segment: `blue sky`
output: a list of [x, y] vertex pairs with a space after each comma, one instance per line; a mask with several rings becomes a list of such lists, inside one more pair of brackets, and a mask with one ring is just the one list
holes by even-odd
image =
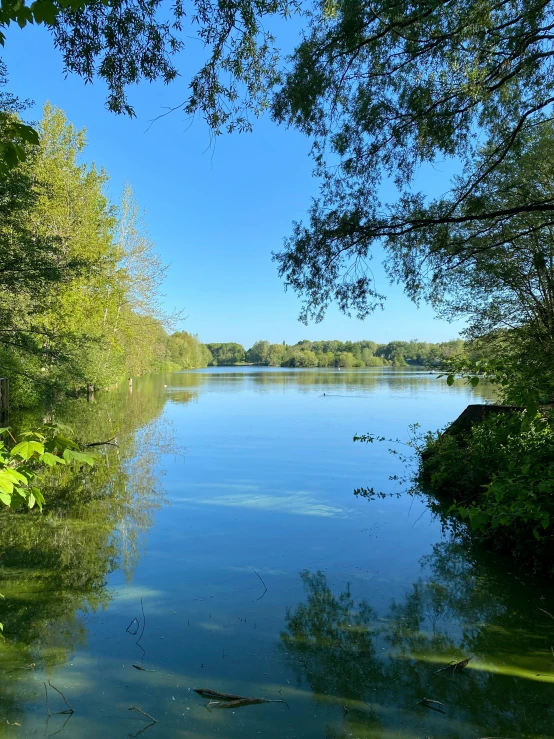
[[[104, 167], [110, 175], [109, 195], [117, 201], [125, 181], [130, 181], [139, 202], [145, 210], [150, 233], [163, 260], [170, 265], [164, 290], [167, 307], [183, 309], [187, 319], [181, 328], [199, 334], [203, 341], [237, 341], [249, 347], [257, 339], [292, 343], [305, 338], [350, 340], [371, 339], [381, 342], [397, 339], [444, 340], [456, 337], [463, 325], [436, 320], [429, 306], [415, 307], [398, 286], [389, 285], [377, 255], [373, 263], [378, 289], [388, 296], [385, 308], [362, 322], [331, 309], [322, 323], [305, 326], [297, 321], [301, 301], [291, 291], [285, 293], [270, 252], [279, 250], [293, 220], [304, 218], [312, 197], [318, 193], [317, 181], [313, 179], [308, 140], [296, 132], [276, 126], [268, 118], [257, 120], [253, 134], [220, 136], [212, 149], [207, 127], [199, 119], [190, 128], [182, 113], [175, 112], [149, 126], [149, 122], [167, 108], [187, 99], [187, 74], [170, 86], [142, 83], [129, 91], [137, 116], [134, 120], [105, 111], [105, 87], [101, 84], [86, 85], [79, 77], [64, 77], [62, 60], [44, 29], [28, 27], [22, 31], [12, 25], [3, 55], [9, 71], [9, 90], [36, 103], [31, 115], [36, 119], [45, 100], [61, 107], [76, 126], [87, 128], [89, 145], [86, 158]], [[185, 64], [192, 70], [201, 53], [191, 46]], [[422, 181], [421, 187], [434, 190], [435, 183]], [[426, 176], [442, 179], [432, 168]]]

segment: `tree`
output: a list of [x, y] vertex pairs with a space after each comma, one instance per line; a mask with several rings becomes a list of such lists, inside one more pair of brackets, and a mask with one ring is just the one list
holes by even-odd
[[[426, 296], [444, 318], [464, 316], [468, 321], [467, 336], [495, 346], [498, 355], [512, 353], [516, 363], [524, 362], [529, 370], [552, 386], [547, 395], [554, 391], [551, 375], [554, 358], [554, 224], [539, 213], [522, 213], [506, 222], [485, 230], [473, 223], [461, 224], [452, 234], [452, 243], [447, 245], [439, 259], [445, 268], [433, 265], [433, 254], [428, 260], [437, 274]], [[476, 197], [494, 203], [495, 207], [507, 209], [524, 193], [534, 199], [554, 197], [554, 161], [551, 154], [554, 146], [554, 127], [550, 121], [533, 128], [523, 136], [517, 151], [510, 151], [491, 177], [486, 188], [476, 188]]]
[[[276, 96], [273, 109], [276, 120], [298, 128], [312, 138], [316, 172], [322, 179], [321, 197], [311, 206], [309, 224], [296, 223], [283, 251], [276, 256], [280, 274], [305, 300], [301, 317], [321, 319], [330, 301], [337, 301], [342, 311], [363, 317], [383, 303], [368, 265], [373, 245], [383, 242], [389, 251], [388, 265], [393, 279], [403, 279], [412, 298], [420, 297], [426, 279], [430, 285], [449, 259], [457, 257], [457, 250], [471, 245], [476, 234], [526, 233], [531, 217], [539, 229], [551, 228], [554, 210], [554, 194], [535, 188], [516, 188], [504, 202], [486, 196], [507, 157], [515, 162], [529, 134], [549, 115], [554, 98], [554, 79], [552, 75], [554, 8], [549, 0], [525, 0], [516, 3], [460, 0], [450, 3], [425, 0], [382, 0], [369, 4], [354, 0], [340, 0], [336, 3], [320, 2], [311, 15], [310, 30], [296, 50], [283, 87]], [[445, 157], [458, 159], [462, 171], [447, 194], [430, 201], [426, 192], [413, 192], [414, 177], [422, 165]], [[399, 192], [397, 199], [381, 204], [383, 179], [390, 178]], [[469, 245], [459, 238], [465, 229], [473, 232]], [[428, 268], [426, 254], [431, 254], [436, 269]]]
[[106, 197], [107, 174], [95, 166], [82, 163], [86, 142], [85, 131], [76, 129], [59, 109], [47, 104], [39, 127], [41, 142], [33, 158], [27, 164], [34, 178], [37, 200], [29, 219], [35, 231], [44, 237], [55, 236], [58, 255], [63, 255], [81, 265], [80, 271], [50, 288], [48, 309], [32, 317], [34, 330], [41, 332], [43, 344], [48, 353], [41, 369], [42, 379], [64, 385], [93, 383], [100, 386], [110, 384], [114, 375], [124, 372], [125, 359], [112, 328], [118, 309], [122, 287], [118, 272], [118, 261], [121, 255], [114, 240], [114, 232], [117, 222], [117, 212]]
[[58, 391], [74, 390], [92, 384], [101, 387], [113, 384], [127, 375], [137, 375], [161, 367], [167, 358], [167, 329], [175, 318], [162, 311], [160, 287], [166, 270], [156, 253], [130, 187], [126, 187], [120, 209], [113, 206], [104, 193], [108, 178], [104, 171], [82, 161], [86, 148], [85, 131], [72, 127], [61, 110], [47, 104], [39, 127], [41, 144], [30, 149], [24, 161], [0, 181], [0, 319], [0, 368], [12, 381], [12, 403], [29, 406]]
[[245, 351], [243, 346], [236, 343], [230, 342], [228, 343], [210, 343], [206, 345], [212, 355], [214, 365], [234, 365], [245, 361]]
[[[15, 167], [26, 159], [30, 145], [37, 145], [39, 140], [37, 132], [30, 126], [26, 124], [20, 119], [21, 114], [30, 106], [30, 101], [22, 101], [11, 93], [1, 90], [0, 95], [0, 177], [5, 177]], [[5, 87], [7, 83], [7, 67], [0, 59], [0, 87]]]
[[268, 364], [270, 356], [270, 345], [268, 341], [257, 341], [246, 353], [246, 361], [258, 364]]
[[[15, 0], [5, 0], [0, 7], [0, 43], [6, 43], [5, 27], [15, 22], [22, 28], [30, 24], [44, 24], [52, 35], [54, 44], [61, 52], [65, 71], [76, 74], [88, 82], [98, 77], [108, 88], [107, 108], [113, 112], [135, 115], [127, 94], [128, 88], [143, 79], [150, 81], [160, 79], [167, 84], [179, 77], [176, 59], [182, 56], [187, 42], [201, 41], [207, 51], [204, 63], [190, 78], [187, 94], [177, 108], [192, 116], [199, 111], [215, 136], [226, 130], [251, 130], [251, 114], [258, 115], [269, 106], [269, 91], [279, 81], [278, 52], [273, 35], [264, 27], [266, 16], [287, 17], [298, 9], [297, 0], [246, 0], [240, 3], [230, 0], [215, 3], [208, 0], [195, 0], [192, 8], [186, 8], [181, 0], [168, 7], [161, 1], [117, 0], [107, 3], [100, 0], [35, 0], [29, 4]], [[38, 143], [38, 137], [33, 128], [16, 120], [0, 148], [0, 171], [13, 167], [26, 156], [22, 142]], [[6, 121], [0, 111], [0, 125]]]
[[0, 310], [2, 324], [0, 361], [8, 375], [31, 378], [35, 387], [59, 388], [61, 381], [59, 370], [63, 365], [66, 385], [78, 374], [76, 356], [83, 353], [83, 323], [101, 310], [97, 288], [109, 281], [106, 271], [111, 259], [109, 249], [112, 214], [102, 193], [105, 177], [103, 173], [76, 163], [83, 145], [82, 136], [68, 125], [60, 111], [47, 108], [41, 125], [42, 143], [31, 150], [25, 162], [0, 181], [0, 248], [3, 252], [0, 286]]
[[212, 360], [212, 356], [207, 346], [199, 342], [198, 335], [192, 335], [186, 332], [175, 332], [167, 339], [168, 353], [168, 359], [183, 369], [190, 369], [202, 367], [206, 367]]
[[281, 366], [285, 356], [286, 352], [286, 347], [282, 344], [271, 344], [269, 350], [268, 361], [271, 366]]

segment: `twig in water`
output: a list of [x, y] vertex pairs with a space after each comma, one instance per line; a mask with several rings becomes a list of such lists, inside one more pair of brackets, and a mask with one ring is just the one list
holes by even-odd
[[67, 713], [74, 713], [74, 710], [66, 698], [62, 691], [61, 691], [57, 688], [51, 684], [50, 680], [49, 679], [48, 684], [48, 685], [61, 695], [61, 696], [68, 708], [68, 711], [65, 711], [57, 712], [62, 714]]
[[209, 689], [197, 688], [192, 689], [198, 694], [203, 697], [216, 698], [233, 701], [234, 700], [239, 700], [243, 698], [243, 696], [233, 694], [229, 694], [216, 691]]
[[539, 610], [547, 615], [552, 619], [554, 620], [554, 616], [544, 609], [540, 608], [539, 609]]
[[[70, 719], [73, 715], [74, 714], [68, 712], [65, 720], [60, 728], [56, 731], [51, 734], [48, 734], [48, 738], [52, 737], [62, 732]], [[47, 723], [50, 718], [50, 715], [47, 720]]]
[[142, 728], [134, 734], [130, 734], [128, 735], [129, 739], [135, 739], [145, 732], [150, 728], [156, 725], [156, 722], [152, 722], [148, 724], [147, 724]]
[[48, 717], [49, 717], [52, 715], [49, 708], [48, 696], [46, 683], [44, 682], [46, 701], [46, 705]]
[[262, 583], [264, 587], [264, 591], [260, 597], [255, 600], [261, 600], [265, 595], [268, 589], [264, 581], [258, 573], [252, 567], [252, 571], [255, 573]]
[[453, 673], [457, 671], [461, 672], [465, 668], [472, 658], [472, 656], [461, 661], [457, 662], [453, 660], [447, 665], [438, 670], [437, 669], [437, 674], [447, 670], [452, 669]]
[[441, 709], [445, 707], [445, 705], [438, 701], [432, 700], [427, 698], [423, 698], [422, 700], [417, 703], [420, 705], [441, 713], [446, 713]]
[[138, 712], [145, 716], [149, 719], [154, 723], [157, 723], [157, 720], [150, 715], [139, 708], [133, 706], [128, 709], [129, 711], [133, 710]]
[[157, 670], [148, 669], [141, 666], [143, 665], [133, 664], [132, 665], [133, 667], [138, 670], [142, 671], [153, 672]]
[[193, 690], [203, 697], [210, 699], [207, 708], [215, 707], [218, 708], [236, 708], [249, 705], [255, 705], [265, 703], [282, 703], [288, 706], [285, 700], [282, 699], [252, 698], [205, 689], [199, 688]]
[[255, 705], [265, 703], [285, 703], [285, 700], [274, 700], [263, 698], [250, 698], [244, 697], [233, 701], [217, 700], [211, 700], [208, 704], [208, 708], [212, 706], [218, 708], [226, 709], [235, 708], [251, 705]]
[[146, 654], [146, 651], [140, 643], [144, 633], [145, 629], [146, 621], [143, 603], [143, 599], [141, 597], [141, 607], [143, 619], [143, 623], [141, 632], [138, 638], [135, 643], [141, 650], [143, 654], [141, 661], [143, 661]]
[[136, 641], [136, 645], [138, 645], [142, 638], [144, 633], [145, 627], [146, 622], [144, 609], [143, 604], [143, 600], [141, 597], [141, 607], [143, 619], [143, 624], [141, 633], [139, 637]]
[[127, 626], [126, 632], [131, 634], [132, 635], [136, 635], [138, 632], [140, 624], [138, 620], [135, 616], [131, 622], [128, 627]]
[[100, 446], [105, 445], [111, 445], [117, 447], [119, 446], [117, 442], [114, 441], [116, 437], [112, 437], [111, 439], [104, 441], [90, 443], [85, 445], [84, 449], [85, 448]]

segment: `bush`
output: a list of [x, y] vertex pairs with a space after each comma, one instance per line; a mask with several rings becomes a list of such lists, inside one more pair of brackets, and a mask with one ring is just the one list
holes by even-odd
[[537, 570], [554, 572], [554, 421], [553, 417], [537, 415], [531, 420], [523, 413], [493, 416], [472, 426], [471, 431], [455, 435], [446, 433], [428, 434], [419, 448], [420, 462], [418, 481], [423, 490], [451, 502], [448, 512], [467, 522], [475, 533], [498, 548], [511, 553], [521, 564], [530, 565]]

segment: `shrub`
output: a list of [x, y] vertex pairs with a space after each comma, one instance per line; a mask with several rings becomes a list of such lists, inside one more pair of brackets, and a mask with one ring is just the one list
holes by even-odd
[[448, 513], [464, 520], [479, 537], [510, 553], [522, 564], [532, 565], [534, 569], [554, 572], [552, 555], [554, 551], [554, 422], [553, 416], [536, 415], [531, 421], [522, 413], [496, 415], [474, 425], [470, 431], [456, 435], [446, 433], [428, 434], [417, 449], [420, 457], [418, 481], [423, 490], [451, 502]]

